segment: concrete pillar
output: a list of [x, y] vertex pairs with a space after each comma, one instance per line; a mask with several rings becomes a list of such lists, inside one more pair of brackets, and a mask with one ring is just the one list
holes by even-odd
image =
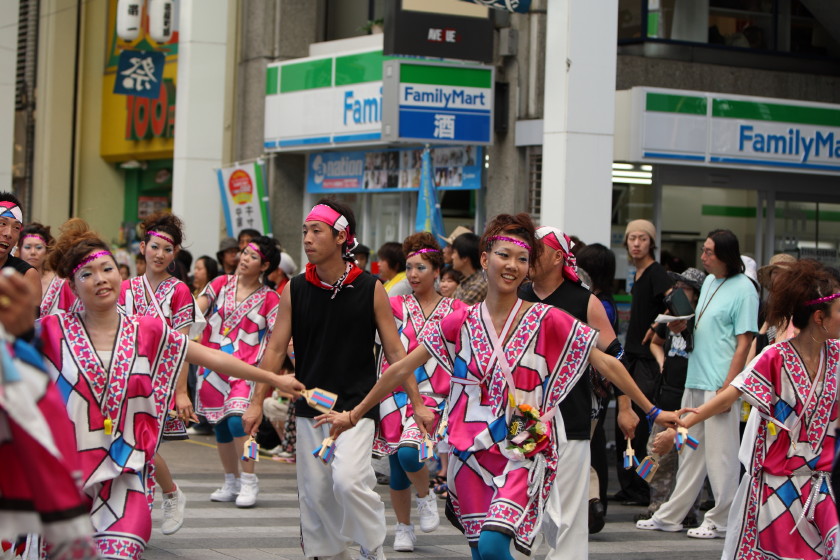
[[[309, 44], [319, 41], [319, 3], [308, 0], [278, 0], [277, 2], [245, 3], [241, 5], [239, 34], [241, 39], [237, 65], [235, 130], [233, 154], [238, 161], [253, 159], [263, 154], [266, 67], [269, 62], [309, 56]], [[300, 231], [305, 183], [305, 156], [296, 154], [284, 154], [267, 159], [266, 174], [269, 198], [269, 210], [273, 233], [284, 248], [297, 258], [301, 245]]]
[[32, 219], [57, 227], [70, 217], [71, 189], [70, 171], [72, 167], [73, 152], [74, 76], [76, 67], [77, 2], [73, 0], [46, 0], [40, 5], [37, 80], [38, 88], [35, 127], [35, 145], [33, 181]]
[[228, 72], [228, 47], [231, 27], [228, 22], [235, 21], [235, 14], [227, 0], [181, 0], [180, 19], [173, 184], [172, 190], [173, 212], [184, 221], [186, 229], [185, 247], [196, 257], [203, 255], [215, 256], [220, 238], [221, 200], [215, 169], [226, 163], [225, 149], [226, 108], [226, 84], [233, 81], [232, 72]]
[[542, 180], [541, 223], [562, 228], [566, 233], [577, 235], [587, 243], [599, 242], [609, 246], [612, 191], [611, 169], [613, 149], [618, 0], [602, 0], [598, 2], [582, 2], [571, 0], [548, 0], [545, 67], [545, 96]]
[[0, 0], [0, 13], [4, 14], [4, 21], [0, 26], [0, 190], [10, 190], [12, 183], [12, 169], [15, 122], [15, 86], [19, 7], [19, 0]]

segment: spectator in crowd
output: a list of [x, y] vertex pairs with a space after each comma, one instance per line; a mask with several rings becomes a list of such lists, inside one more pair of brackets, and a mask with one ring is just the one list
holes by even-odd
[[240, 253], [253, 239], [262, 235], [259, 231], [251, 228], [245, 228], [238, 233], [237, 240], [238, 246]]
[[389, 297], [400, 295], [406, 295], [412, 293], [411, 287], [406, 279], [405, 264], [405, 257], [402, 250], [402, 245], [397, 242], [387, 242], [380, 247], [377, 253], [379, 268], [379, 276], [383, 283], [386, 291]]
[[443, 271], [452, 268], [452, 259], [453, 243], [456, 238], [462, 234], [467, 233], [473, 233], [471, 229], [463, 226], [457, 226], [447, 238], [439, 234], [439, 239], [443, 242], [442, 247], [442, 252], [444, 264], [442, 269]]
[[367, 267], [369, 262], [371, 250], [368, 246], [359, 243], [353, 251], [354, 256], [356, 261], [356, 265], [363, 271], [367, 271]]
[[[656, 229], [650, 221], [640, 219], [629, 222], [626, 228], [624, 244], [635, 271], [634, 282], [631, 290], [632, 296], [631, 310], [625, 345], [625, 362], [635, 381], [648, 399], [654, 400], [660, 372], [658, 365], [645, 342], [646, 337], [655, 317], [666, 310], [664, 297], [671, 285], [667, 272], [655, 259], [656, 239]], [[627, 447], [627, 441], [618, 430], [616, 436], [616, 451], [618, 477], [621, 489], [616, 496], [628, 505], [648, 505], [650, 500], [648, 484], [632, 470], [622, 468], [622, 457]], [[643, 453], [648, 440], [650, 429], [647, 422], [639, 422], [631, 444], [640, 462], [643, 458]], [[647, 412], [635, 407], [636, 414], [641, 417]], [[627, 406], [626, 400], [618, 398], [619, 407]]]
[[[685, 386], [688, 364], [693, 347], [693, 338], [694, 318], [687, 320], [687, 328], [677, 333], [671, 331], [666, 324], [657, 324], [650, 348], [661, 369], [662, 374], [657, 393], [656, 405], [664, 409], [674, 410], [680, 408]], [[670, 496], [674, 488], [679, 454], [674, 450], [660, 456], [658, 470], [650, 482], [651, 499], [647, 513], [640, 514], [637, 520], [649, 518]], [[669, 271], [669, 275], [675, 282], [674, 290], [682, 290], [692, 307], [696, 306], [706, 274], [694, 268], [687, 268], [681, 275]], [[694, 528], [699, 524], [699, 496], [683, 521], [683, 525]], [[664, 430], [657, 426], [652, 429], [647, 447], [648, 453], [652, 453], [654, 441], [657, 435]]]
[[193, 294], [196, 298], [201, 294], [207, 284], [219, 275], [219, 268], [217, 262], [207, 255], [203, 255], [196, 260], [193, 270]]
[[220, 270], [220, 274], [235, 274], [239, 258], [240, 249], [237, 240], [231, 237], [226, 237], [220, 242], [219, 249], [216, 255]]
[[483, 301], [487, 293], [487, 280], [480, 263], [480, 238], [474, 233], [463, 233], [453, 240], [452, 247], [452, 268], [464, 275], [464, 280], [460, 283], [453, 296], [468, 305], [472, 305]]
[[445, 297], [452, 297], [457, 288], [463, 280], [463, 275], [459, 272], [450, 268], [444, 270], [441, 274], [439, 282], [439, 293]]
[[[728, 387], [745, 366], [750, 344], [757, 329], [758, 295], [750, 279], [745, 275], [737, 237], [730, 230], [713, 230], [703, 244], [701, 259], [708, 275], [703, 283], [695, 317], [694, 349], [689, 360], [682, 406], [688, 408], [698, 407]], [[688, 433], [699, 441], [699, 447], [680, 458], [674, 492], [650, 519], [637, 521], [637, 528], [646, 530], [679, 531], [683, 528], [682, 522], [700, 491], [707, 475], [715, 498], [715, 506], [707, 511], [700, 526], [689, 530], [687, 536], [694, 538], [719, 538], [727, 532], [729, 511], [738, 486], [739, 412], [735, 406], [721, 411], [703, 423], [693, 426]], [[674, 330], [687, 326], [678, 324]]]

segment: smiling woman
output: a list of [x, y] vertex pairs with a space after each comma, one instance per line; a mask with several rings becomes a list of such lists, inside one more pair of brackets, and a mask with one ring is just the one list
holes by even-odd
[[[186, 338], [157, 317], [123, 315], [116, 310], [121, 280], [117, 266], [108, 246], [82, 220], [75, 218], [65, 223], [49, 263], [59, 276], [66, 278], [84, 306], [84, 312], [49, 316], [41, 319], [41, 335], [47, 371], [57, 384], [76, 435], [76, 445], [82, 456], [83, 489], [91, 512], [91, 519], [102, 558], [140, 559], [151, 531], [151, 513], [149, 505], [153, 487], [153, 461], [167, 416], [175, 378], [185, 360], [239, 377], [272, 384], [295, 394], [301, 386], [290, 377], [281, 378], [247, 365], [224, 353], [189, 344]], [[109, 511], [111, 515], [99, 515], [99, 511]]]

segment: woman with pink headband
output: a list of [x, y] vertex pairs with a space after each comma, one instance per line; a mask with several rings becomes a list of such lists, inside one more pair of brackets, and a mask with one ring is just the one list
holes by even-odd
[[[121, 310], [128, 315], [152, 316], [161, 319], [171, 328], [185, 335], [189, 334], [196, 321], [195, 301], [187, 285], [170, 274], [169, 270], [183, 242], [183, 224], [179, 218], [170, 213], [161, 212], [150, 215], [141, 223], [140, 229], [143, 240], [140, 244], [140, 252], [145, 258], [146, 268], [143, 274], [122, 282], [119, 303]], [[186, 498], [174, 481], [165, 459], [158, 453], [155, 458], [155, 478], [163, 493], [163, 518], [161, 530], [164, 535], [172, 534], [182, 527]], [[196, 420], [187, 388], [187, 372], [185, 366], [177, 378], [174, 399], [169, 408], [176, 410], [178, 416], [167, 418], [163, 430], [163, 441], [187, 439], [185, 423], [191, 419]]]
[[[840, 355], [840, 283], [822, 264], [812, 260], [801, 260], [777, 272], [779, 276], [768, 310], [768, 321], [791, 319], [799, 333], [789, 340], [770, 345], [713, 398], [694, 410], [683, 420], [689, 428], [729, 409], [742, 397], [753, 407], [741, 443], [739, 458], [746, 469], [729, 513], [723, 558], [765, 558], [817, 560], [831, 557], [838, 544], [838, 515], [830, 478], [835, 449], [835, 425], [838, 419], [838, 370]], [[673, 441], [673, 434], [665, 431], [657, 439], [657, 452], [667, 452]]]
[[[255, 365], [259, 363], [275, 325], [280, 296], [261, 281], [264, 274], [277, 269], [281, 253], [273, 239], [260, 235], [247, 243], [241, 253], [235, 274], [219, 276], [210, 282], [199, 297], [198, 303], [208, 322], [201, 339], [202, 345], [221, 349], [248, 364]], [[231, 377], [202, 367], [197, 374], [197, 412], [214, 425], [218, 451], [224, 474], [224, 485], [211, 494], [210, 501], [235, 502], [238, 507], [250, 507], [255, 506], [259, 490], [254, 461], [242, 460], [244, 445], [249, 436], [243, 428], [242, 416], [248, 407], [254, 390], [254, 383]]]
[[[437, 442], [437, 431], [427, 442], [416, 424], [413, 414], [413, 408], [403, 388], [399, 386], [378, 405], [380, 420], [373, 448], [375, 455], [389, 457], [391, 502], [396, 514], [394, 551], [413, 552], [416, 539], [413, 526], [410, 522], [411, 484], [416, 488], [416, 505], [421, 529], [424, 533], [434, 531], [440, 523], [435, 494], [429, 491], [429, 472], [425, 463], [421, 461], [420, 446]], [[452, 312], [466, 306], [460, 301], [440, 296], [435, 290], [435, 283], [443, 263], [442, 251], [432, 235], [426, 231], [408, 236], [401, 246], [406, 259], [406, 278], [414, 293], [389, 297], [402, 344], [408, 353], [421, 344], [427, 330]], [[439, 423], [446, 405], [446, 396], [449, 392], [450, 374], [431, 357], [426, 363], [415, 371], [416, 382], [427, 407], [435, 413], [435, 421]], [[384, 354], [380, 353], [379, 371], [384, 372], [390, 366]]]
[[42, 295], [39, 312], [39, 316], [68, 312], [80, 311], [78, 301], [64, 278], [59, 277], [46, 266], [49, 253], [52, 249], [55, 241], [51, 234], [49, 226], [45, 226], [34, 221], [23, 228], [19, 244], [21, 258], [38, 272], [40, 276]]
[[[554, 417], [559, 404], [590, 363], [600, 371], [624, 372], [619, 361], [595, 348], [597, 332], [554, 306], [522, 302], [516, 292], [527, 276], [530, 262], [538, 257], [541, 250], [530, 216], [501, 214], [488, 224], [481, 241], [481, 265], [488, 277], [488, 293], [484, 302], [453, 312], [425, 332], [422, 346], [418, 346], [404, 359], [392, 365], [359, 405], [348, 411], [321, 416], [322, 421], [332, 422], [332, 435], [337, 437], [398, 384], [403, 382], [432, 357], [451, 375], [451, 388], [448, 400], [448, 436], [451, 449], [448, 474], [450, 520], [465, 533], [475, 560], [512, 560], [511, 545], [526, 555], [531, 554], [534, 539], [541, 526], [546, 502], [558, 468], [579, 468], [583, 465], [558, 464], [558, 427]], [[676, 414], [653, 409], [648, 417], [666, 425], [677, 420]], [[421, 432], [435, 430], [433, 421], [420, 426]]]
[[140, 560], [151, 533], [153, 493], [153, 459], [160, 441], [176, 378], [184, 360], [228, 375], [274, 385], [284, 391], [296, 393], [303, 387], [290, 376], [280, 377], [251, 366], [225, 353], [193, 343], [156, 317], [125, 315], [117, 311], [121, 280], [116, 263], [108, 247], [82, 220], [75, 218], [66, 223], [50, 257], [50, 266], [60, 276], [66, 278], [84, 306], [85, 312], [46, 316], [41, 319], [41, 336], [47, 369], [61, 393], [69, 418], [73, 422], [77, 448], [81, 456], [83, 488], [101, 557], [111, 559]]

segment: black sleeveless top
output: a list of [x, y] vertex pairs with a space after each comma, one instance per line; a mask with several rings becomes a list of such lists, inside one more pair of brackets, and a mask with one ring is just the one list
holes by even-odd
[[[344, 286], [334, 299], [330, 299], [334, 291], [316, 287], [307, 281], [303, 273], [290, 280], [292, 315], [292, 333], [295, 352], [295, 377], [309, 389], [320, 388], [337, 394], [338, 398], [334, 409], [339, 412], [351, 409], [361, 402], [377, 380], [374, 353], [374, 346], [376, 327], [374, 309], [374, 290], [377, 281], [371, 274], [362, 274], [350, 284]], [[296, 415], [311, 418], [322, 414], [307, 405], [305, 399], [299, 399], [295, 404]], [[364, 417], [378, 419], [378, 407], [374, 406]]]
[[17, 257], [10, 255], [7, 259], [5, 263], [0, 268], [10, 267], [14, 269], [18, 272], [23, 275], [30, 269], [34, 268], [29, 264], [25, 261]]
[[[588, 375], [584, 374], [579, 380], [561, 403], [559, 407], [564, 423], [567, 439], [572, 440], [589, 440], [591, 427], [592, 391]], [[522, 284], [518, 296], [525, 301], [544, 303], [561, 309], [580, 321], [587, 322], [588, 305], [591, 292], [579, 284], [565, 280], [555, 291], [546, 298], [542, 300], [535, 294], [532, 283]]]

